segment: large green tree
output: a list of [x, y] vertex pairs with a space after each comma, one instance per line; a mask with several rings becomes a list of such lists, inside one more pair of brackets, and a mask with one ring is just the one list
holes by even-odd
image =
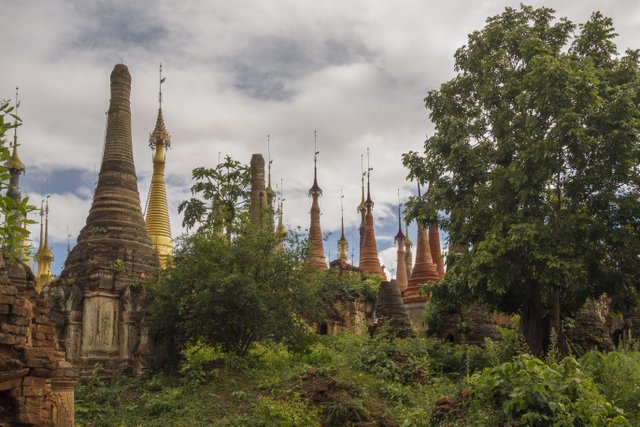
[[434, 220], [440, 212], [439, 222], [449, 233], [451, 244], [446, 281], [434, 288], [434, 301], [454, 298], [462, 302], [479, 302], [492, 309], [521, 315], [521, 332], [535, 353], [545, 350], [552, 327], [559, 331], [562, 318], [580, 308], [588, 298], [608, 293], [617, 304], [630, 306], [638, 301], [640, 263], [639, 136], [640, 126], [640, 79], [638, 51], [617, 52], [613, 22], [596, 11], [586, 23], [577, 26], [566, 19], [555, 19], [553, 9], [522, 6], [488, 19], [486, 27], [469, 35], [467, 44], [455, 52], [455, 77], [429, 93], [425, 101], [436, 132], [426, 140], [424, 155], [413, 152], [403, 155], [412, 179], [431, 183], [430, 204], [420, 219], [425, 222]]

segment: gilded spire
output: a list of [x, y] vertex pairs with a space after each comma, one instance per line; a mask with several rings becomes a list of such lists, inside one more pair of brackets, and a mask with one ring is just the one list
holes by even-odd
[[314, 180], [313, 185], [309, 191], [309, 196], [312, 197], [311, 216], [311, 221], [309, 231], [308, 243], [307, 262], [315, 268], [326, 271], [327, 267], [324, 252], [322, 235], [320, 223], [320, 210], [318, 198], [322, 195], [322, 190], [319, 186], [317, 180], [317, 156], [319, 152], [317, 149], [317, 134], [314, 130]]
[[404, 291], [408, 286], [406, 265], [405, 248], [405, 242], [404, 244], [405, 237], [402, 231], [401, 218], [401, 205], [400, 201], [399, 188], [398, 191], [398, 231], [395, 237], [395, 241], [398, 245], [397, 254], [397, 267], [396, 278], [400, 291]]
[[[14, 122], [14, 132], [12, 148], [12, 153], [9, 159], [5, 164], [13, 176], [13, 170], [18, 174], [24, 173], [26, 170], [24, 163], [19, 159], [18, 152], [18, 141], [17, 132], [18, 124], [17, 119]], [[14, 110], [14, 114], [18, 117], [18, 111], [20, 104], [19, 99], [18, 101], [19, 88], [20, 87], [16, 86], [16, 93]], [[17, 191], [19, 196], [20, 190], [18, 186]]]
[[362, 271], [375, 274], [385, 275], [379, 260], [375, 235], [374, 222], [372, 211], [374, 204], [371, 198], [370, 189], [370, 173], [373, 168], [369, 167], [369, 152], [367, 148], [367, 193], [366, 206], [365, 229], [364, 243], [360, 253], [360, 261], [359, 266]]
[[153, 171], [148, 204], [146, 212], [146, 227], [152, 242], [152, 246], [159, 256], [161, 267], [165, 268], [173, 250], [166, 192], [164, 172], [166, 157], [166, 149], [170, 147], [170, 136], [165, 127], [162, 112], [162, 84], [167, 79], [162, 77], [162, 67], [160, 63], [159, 72], [159, 94], [158, 98], [159, 104], [158, 114], [154, 130], [150, 133], [149, 144], [153, 151], [152, 159], [153, 163]]
[[[6, 161], [5, 166], [8, 170], [10, 175], [10, 180], [6, 195], [15, 200], [22, 200], [20, 184], [20, 177], [26, 170], [24, 163], [19, 159], [18, 152], [18, 142], [17, 129], [19, 125], [17, 118], [14, 121], [14, 131], [12, 147], [12, 153], [9, 159]], [[12, 246], [9, 250], [16, 253], [20, 260], [27, 263], [29, 262], [29, 242], [27, 237], [16, 242], [15, 248]], [[26, 219], [19, 210], [13, 210], [7, 214], [7, 220], [16, 225], [22, 225]], [[14, 112], [16, 118], [18, 115], [18, 111], [20, 104], [18, 99], [19, 91], [18, 85], [16, 88]]]
[[340, 198], [341, 206], [341, 235], [338, 241], [338, 258], [342, 264], [348, 264], [348, 248], [349, 244], [347, 239], [345, 238], [344, 229], [344, 212], [343, 201], [344, 197], [343, 192], [341, 187], [341, 200]]
[[[49, 220], [49, 207], [48, 200], [50, 196], [47, 195], [45, 200], [42, 201], [40, 212], [40, 237], [39, 248], [34, 257], [37, 263], [36, 288], [36, 292], [41, 292], [44, 287], [51, 281], [51, 264], [54, 259], [53, 254], [49, 246], [48, 238]], [[44, 236], [43, 233], [43, 216], [45, 225], [44, 228]]]

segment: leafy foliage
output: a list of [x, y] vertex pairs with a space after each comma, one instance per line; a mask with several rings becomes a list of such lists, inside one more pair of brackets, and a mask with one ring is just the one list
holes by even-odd
[[184, 212], [183, 226], [189, 229], [196, 227], [205, 227], [226, 235], [228, 240], [241, 226], [243, 214], [247, 211], [248, 205], [250, 174], [249, 167], [233, 159], [229, 156], [225, 156], [224, 162], [220, 163], [214, 168], [199, 167], [193, 170], [192, 176], [196, 181], [191, 188], [192, 195], [199, 195], [181, 203], [178, 208], [178, 212]]
[[[530, 356], [526, 355], [517, 357], [512, 361], [484, 371], [480, 374], [472, 378], [472, 394], [476, 408], [489, 404], [501, 413], [500, 419], [493, 421], [498, 425], [504, 425], [513, 422], [528, 426], [546, 426], [601, 425], [624, 426], [630, 425], [623, 415], [621, 410], [617, 408], [599, 391], [595, 383], [581, 368], [580, 363], [572, 357], [565, 358], [562, 362], [549, 364]], [[474, 413], [473, 405], [470, 414]]]
[[429, 206], [415, 199], [408, 210], [426, 224], [437, 218], [452, 240], [446, 280], [434, 286], [433, 300], [481, 303], [491, 309], [509, 313], [521, 313], [521, 330], [533, 352], [539, 353], [550, 344], [548, 338], [551, 328], [559, 329], [561, 318], [582, 306], [588, 297], [598, 298], [605, 291], [619, 304], [633, 305], [640, 287], [637, 275], [640, 259], [640, 141], [640, 76], [638, 51], [616, 52], [612, 21], [595, 12], [587, 22], [577, 27], [565, 18], [556, 20], [551, 9], [522, 6], [517, 10], [508, 7], [503, 14], [488, 19], [486, 27], [469, 35], [468, 43], [455, 53], [457, 76], [428, 94], [425, 101], [436, 131], [426, 142], [424, 156], [411, 151], [403, 156], [411, 178], [431, 184]]
[[25, 224], [34, 222], [27, 219], [27, 214], [36, 208], [28, 204], [28, 196], [20, 200], [15, 200], [7, 195], [6, 191], [9, 187], [10, 173], [5, 165], [10, 156], [9, 144], [6, 138], [8, 132], [21, 124], [20, 118], [13, 113], [14, 109], [7, 101], [1, 100], [0, 105], [0, 213], [1, 218], [0, 227], [0, 241], [2, 248], [2, 252], [5, 257], [12, 258], [17, 257], [22, 259], [23, 248], [18, 244], [28, 236], [28, 232], [25, 227]]
[[244, 355], [254, 342], [264, 340], [283, 342], [292, 348], [303, 349], [310, 339], [310, 332], [302, 319], [308, 308], [314, 306], [314, 292], [304, 263], [291, 252], [279, 249], [279, 240], [273, 233], [261, 231], [246, 223], [245, 230], [230, 242], [215, 232], [203, 229], [181, 239], [174, 256], [175, 262], [165, 272], [158, 283], [148, 288], [153, 298], [151, 324], [152, 330], [156, 336], [169, 341], [172, 348], [183, 349], [189, 344], [199, 343], [221, 347], [223, 351]]

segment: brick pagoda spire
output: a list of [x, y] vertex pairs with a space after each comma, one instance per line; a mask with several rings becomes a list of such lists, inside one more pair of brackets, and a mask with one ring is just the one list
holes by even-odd
[[[408, 286], [406, 263], [405, 250], [405, 237], [402, 231], [401, 216], [401, 203], [399, 203], [398, 208], [398, 231], [395, 237], [395, 241], [398, 246], [397, 252], [397, 256], [396, 279], [398, 287], [401, 292], [405, 290]], [[398, 198], [399, 196], [399, 189], [398, 191]]]
[[364, 243], [360, 252], [360, 259], [359, 268], [363, 271], [374, 274], [381, 274], [386, 281], [386, 276], [379, 261], [374, 226], [374, 220], [372, 212], [374, 204], [371, 198], [370, 187], [370, 172], [373, 168], [367, 167], [367, 197], [365, 202], [366, 208], [366, 214]]
[[[418, 232], [416, 254], [416, 261], [411, 275], [408, 281], [408, 287], [404, 294], [404, 299], [405, 303], [425, 301], [424, 297], [418, 295], [419, 290], [425, 283], [436, 281], [440, 278], [437, 271], [437, 267], [433, 260], [428, 239], [427, 231], [423, 225], [418, 222]], [[418, 187], [418, 197], [420, 197], [420, 187]]]
[[[314, 180], [313, 185], [310, 189], [308, 195], [312, 197], [311, 216], [311, 221], [309, 231], [308, 243], [307, 262], [312, 266], [321, 270], [326, 270], [327, 268], [323, 246], [323, 242], [320, 221], [320, 209], [318, 199], [322, 194], [322, 190], [319, 186], [317, 180], [317, 156], [319, 153], [314, 143]], [[314, 142], [316, 137], [316, 133], [314, 130]]]
[[253, 225], [261, 228], [265, 226], [266, 222], [266, 212], [268, 204], [268, 199], [265, 187], [265, 162], [263, 156], [260, 154], [253, 154], [250, 163], [251, 182], [250, 203], [250, 220]]
[[413, 255], [412, 251], [413, 243], [410, 238], [409, 233], [408, 226], [409, 226], [408, 222], [405, 222], [405, 237], [404, 241], [405, 249], [405, 255], [406, 277], [410, 278], [413, 270]]
[[440, 279], [444, 278], [445, 274], [444, 263], [442, 259], [441, 252], [441, 246], [438, 227], [437, 224], [434, 223], [429, 225], [428, 232], [429, 243], [432, 256], [433, 260], [436, 265], [437, 272]]
[[84, 374], [91, 371], [96, 363], [101, 363], [106, 372], [143, 373], [151, 352], [150, 341], [145, 324], [145, 301], [138, 285], [156, 280], [160, 272], [160, 262], [147, 231], [140, 202], [132, 148], [130, 99], [131, 77], [125, 64], [117, 64], [110, 75], [111, 91], [103, 155], [98, 181], [87, 220], [78, 237], [76, 246], [69, 253], [59, 280], [50, 286], [57, 292], [64, 292], [64, 301], [54, 309], [64, 308], [60, 316], [65, 320], [58, 330], [68, 361], [79, 367]]
[[102, 284], [96, 282], [97, 277], [91, 273], [92, 265], [108, 270], [110, 265], [118, 259], [126, 266], [127, 274], [133, 282], [145, 282], [158, 277], [159, 259], [152, 246], [142, 213], [132, 150], [130, 99], [131, 77], [125, 64], [117, 64], [111, 74], [111, 95], [102, 163], [96, 188], [86, 224], [79, 234], [76, 245], [69, 253], [61, 278], [75, 278], [76, 282], [90, 286]]
[[366, 212], [365, 191], [364, 181], [366, 172], [364, 172], [363, 159], [363, 155], [361, 155], [361, 200], [357, 208], [358, 212], [360, 213], [361, 219], [359, 230], [360, 239], [359, 243], [359, 247], [360, 251], [362, 251], [365, 235]]
[[165, 168], [166, 150], [171, 146], [171, 140], [164, 123], [162, 111], [162, 84], [165, 80], [162, 76], [162, 65], [160, 65], [159, 90], [159, 108], [155, 127], [149, 138], [149, 145], [154, 150], [153, 157], [153, 170], [148, 205], [146, 211], [146, 225], [153, 247], [159, 256], [161, 267], [166, 268], [169, 257], [173, 254], [173, 248], [166, 193], [164, 172]]

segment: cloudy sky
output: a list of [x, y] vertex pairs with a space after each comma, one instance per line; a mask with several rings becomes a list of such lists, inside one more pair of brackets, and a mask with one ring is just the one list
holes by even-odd
[[[409, 0], [293, 1], [237, 1], [207, 0], [171, 1], [1, 0], [0, 33], [3, 48], [0, 72], [0, 98], [13, 98], [16, 84], [20, 86], [22, 126], [19, 131], [21, 157], [27, 168], [22, 189], [36, 204], [47, 190], [51, 195], [51, 237], [55, 254], [54, 273], [58, 274], [65, 259], [68, 234], [72, 245], [88, 214], [103, 144], [105, 115], [109, 99], [109, 75], [115, 63], [126, 62], [132, 75], [132, 112], [134, 153], [142, 203], [147, 199], [152, 163], [147, 141], [157, 113], [157, 65], [162, 62], [165, 76], [163, 112], [173, 143], [167, 157], [167, 186], [173, 235], [183, 233], [176, 205], [190, 196], [191, 170], [198, 166], [215, 166], [220, 153], [248, 163], [253, 152], [267, 153], [267, 134], [271, 135], [274, 184], [284, 180], [285, 222], [291, 227], [308, 227], [310, 201], [306, 194], [313, 181], [313, 132], [318, 130], [319, 182], [325, 193], [321, 200], [323, 232], [330, 234], [324, 250], [335, 259], [340, 220], [340, 187], [344, 190], [345, 224], [352, 247], [357, 247], [356, 230], [359, 220], [356, 210], [360, 195], [360, 155], [370, 147], [377, 236], [382, 261], [391, 270], [395, 259], [393, 240], [397, 225], [394, 215], [398, 186], [403, 199], [415, 191], [401, 164], [401, 153], [420, 149], [432, 128], [422, 101], [427, 92], [453, 76], [453, 51], [465, 44], [468, 33], [482, 28], [487, 17], [499, 14], [507, 6], [517, 7], [520, 1]], [[596, 9], [613, 18], [620, 49], [640, 47], [640, 2], [628, 0], [534, 1], [533, 6], [548, 6], [575, 22], [583, 22]]]

